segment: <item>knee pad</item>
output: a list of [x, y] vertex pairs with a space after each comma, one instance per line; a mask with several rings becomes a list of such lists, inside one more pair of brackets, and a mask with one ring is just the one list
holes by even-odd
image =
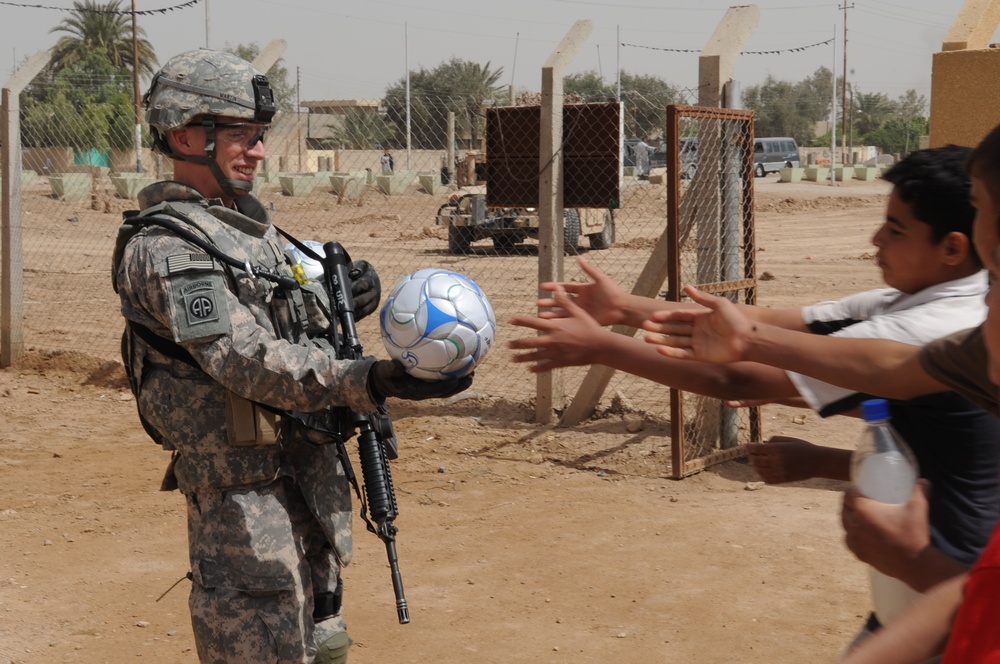
[[351, 642], [347, 632], [338, 632], [321, 644], [314, 660], [314, 664], [346, 664], [348, 652]]

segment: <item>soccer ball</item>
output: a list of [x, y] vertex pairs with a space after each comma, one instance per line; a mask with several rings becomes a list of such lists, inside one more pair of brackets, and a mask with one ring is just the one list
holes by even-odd
[[383, 343], [390, 356], [402, 362], [410, 375], [427, 380], [438, 380], [467, 376], [487, 353], [494, 340], [496, 329], [495, 315], [487, 296], [477, 284], [465, 275], [444, 269], [426, 268], [407, 275], [395, 287], [388, 296], [380, 312], [380, 321]]

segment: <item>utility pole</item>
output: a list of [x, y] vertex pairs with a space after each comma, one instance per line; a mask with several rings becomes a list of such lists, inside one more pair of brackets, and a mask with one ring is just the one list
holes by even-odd
[[848, 119], [847, 106], [847, 78], [848, 74], [847, 63], [848, 54], [847, 49], [847, 10], [854, 7], [853, 3], [849, 5], [846, 0], [842, 8], [844, 13], [843, 42], [843, 72], [841, 102], [842, 102], [842, 129], [841, 133], [842, 149], [842, 153], [841, 164], [846, 166], [847, 136], [847, 123]]
[[301, 121], [300, 81], [300, 69], [297, 65], [296, 70], [296, 119], [297, 135], [298, 157], [298, 172], [303, 173], [302, 152]]
[[133, 60], [134, 119], [134, 123], [135, 137], [134, 144], [136, 155], [136, 165], [137, 173], [143, 173], [142, 156], [141, 99], [139, 91], [139, 64], [137, 30], [136, 0], [132, 0], [131, 5]]

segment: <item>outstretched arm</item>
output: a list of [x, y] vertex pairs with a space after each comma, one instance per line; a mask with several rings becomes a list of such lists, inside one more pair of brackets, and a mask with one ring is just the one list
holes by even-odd
[[[680, 310], [700, 311], [704, 308], [700, 304], [675, 302], [628, 293], [607, 274], [581, 257], [576, 258], [578, 265], [591, 281], [585, 283], [569, 282], [542, 282], [539, 289], [552, 293], [559, 289], [571, 295], [576, 303], [602, 326], [621, 325], [638, 328], [656, 312]], [[745, 305], [737, 305], [743, 313], [751, 319], [789, 329], [807, 330], [799, 308], [775, 309]], [[541, 297], [536, 305], [541, 309], [552, 309], [541, 314], [540, 318], [556, 318], [565, 317], [566, 313], [560, 309], [554, 297]]]
[[601, 364], [676, 388], [722, 399], [783, 399], [797, 396], [797, 390], [783, 371], [763, 365], [748, 363], [726, 366], [678, 361], [660, 355], [655, 348], [639, 339], [612, 332], [604, 328], [568, 295], [556, 284], [552, 303], [563, 310], [565, 316], [556, 318], [520, 315], [511, 320], [512, 324], [535, 330], [541, 334], [509, 341], [509, 348], [526, 352], [513, 356], [514, 363], [531, 363], [530, 370], [535, 373], [571, 366]]
[[849, 389], [894, 399], [908, 399], [949, 389], [924, 372], [918, 358], [921, 347], [883, 339], [849, 339], [801, 333], [750, 320], [737, 306], [725, 299], [703, 293], [690, 286], [684, 290], [695, 302], [705, 307], [705, 311], [681, 311], [659, 312], [641, 326], [648, 332], [644, 338], [666, 357], [717, 363], [726, 363], [749, 360], [800, 373]]

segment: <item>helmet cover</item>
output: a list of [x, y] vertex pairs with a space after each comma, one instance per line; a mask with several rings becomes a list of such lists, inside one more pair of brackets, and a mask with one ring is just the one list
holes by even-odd
[[146, 123], [162, 132], [184, 126], [198, 115], [225, 116], [269, 124], [275, 112], [273, 92], [266, 77], [249, 62], [231, 53], [216, 50], [198, 49], [182, 53], [170, 59], [155, 75], [148, 91], [143, 98]]

